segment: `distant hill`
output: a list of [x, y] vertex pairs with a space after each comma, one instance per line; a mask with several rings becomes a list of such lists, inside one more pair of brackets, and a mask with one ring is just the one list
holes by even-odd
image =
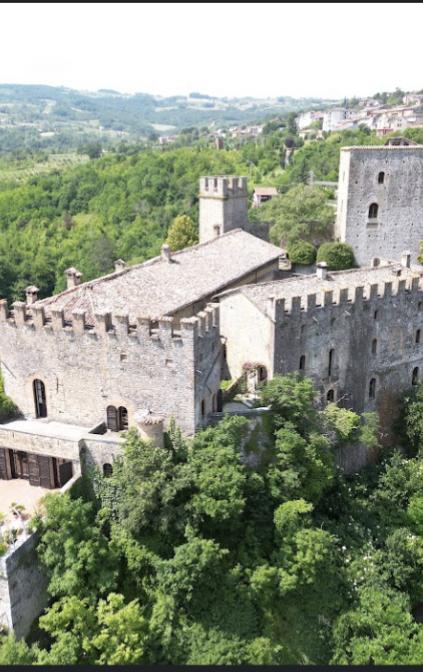
[[269, 99], [243, 98], [220, 98], [194, 92], [187, 96], [179, 95], [168, 97], [154, 96], [146, 93], [126, 94], [104, 88], [95, 92], [74, 90], [70, 88], [34, 85], [0, 84], [0, 153], [19, 145], [20, 133], [27, 146], [53, 144], [52, 138], [61, 139], [60, 147], [76, 146], [78, 138], [85, 141], [97, 137], [106, 138], [112, 141], [120, 138], [132, 140], [150, 136], [155, 133], [174, 132], [186, 127], [227, 126], [261, 121], [272, 116], [332, 104], [336, 101], [313, 98], [299, 98], [281, 97]]

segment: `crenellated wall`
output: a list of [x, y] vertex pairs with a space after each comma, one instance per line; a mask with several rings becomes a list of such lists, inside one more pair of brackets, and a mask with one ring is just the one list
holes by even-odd
[[[418, 367], [417, 379], [423, 378], [423, 291], [420, 276], [404, 278], [393, 276], [393, 281], [355, 286], [292, 297], [288, 299], [272, 298], [259, 304], [251, 302], [241, 291], [222, 297], [221, 302], [222, 335], [227, 339], [228, 364], [232, 378], [240, 375], [243, 362], [260, 362], [268, 367], [269, 377], [299, 370], [302, 356], [303, 374], [314, 379], [325, 400], [329, 391], [333, 390], [334, 400], [357, 411], [370, 411], [378, 409], [384, 426], [390, 425], [398, 406], [398, 398], [412, 386], [413, 370]], [[375, 398], [369, 397], [371, 378], [375, 379]], [[243, 329], [245, 314], [248, 318], [249, 329]], [[421, 329], [420, 342], [416, 343], [416, 334]], [[331, 372], [329, 372], [330, 350], [332, 354]]]
[[200, 177], [199, 210], [199, 224], [200, 242], [205, 242], [236, 228], [244, 228], [248, 220], [248, 204], [247, 177], [210, 176], [212, 177]]
[[139, 409], [149, 409], [164, 416], [168, 420], [172, 415], [185, 433], [192, 434], [202, 423], [201, 402], [219, 389], [220, 359], [219, 317], [217, 304], [210, 304], [196, 316], [176, 321], [170, 317], [164, 317], [153, 323], [148, 317], [139, 317], [136, 324], [130, 324], [127, 315], [97, 314], [94, 327], [87, 326], [84, 312], [75, 310], [69, 323], [65, 321], [63, 311], [53, 309], [49, 318], [41, 306], [28, 306], [21, 302], [15, 302], [10, 313], [6, 302], [0, 301], [0, 355], [6, 393], [12, 398], [25, 416], [34, 417], [33, 381], [38, 378], [44, 382], [46, 388], [48, 419], [69, 423], [75, 423], [90, 427], [106, 419], [107, 405], [124, 406], [128, 409], [129, 423], [133, 424], [134, 413]]

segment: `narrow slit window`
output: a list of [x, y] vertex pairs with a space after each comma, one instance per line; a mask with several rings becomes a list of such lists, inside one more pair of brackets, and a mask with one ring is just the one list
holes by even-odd
[[328, 375], [331, 376], [332, 374], [334, 358], [334, 349], [331, 349], [329, 352], [328, 371]]
[[412, 385], [417, 385], [419, 380], [419, 367], [415, 367], [413, 370], [412, 375]]
[[417, 329], [415, 337], [415, 342], [416, 344], [420, 344], [421, 342], [421, 329]]
[[377, 352], [377, 339], [373, 339], [372, 342], [372, 346], [371, 350], [373, 355], [375, 355]]
[[332, 389], [330, 389], [327, 393], [326, 397], [328, 402], [334, 402], [335, 395], [334, 394], [334, 390]]
[[385, 179], [385, 174], [382, 170], [378, 175], [378, 182], [379, 184], [383, 184]]
[[299, 365], [299, 369], [300, 371], [304, 371], [305, 369], [305, 355], [301, 355]]
[[369, 387], [369, 397], [370, 399], [374, 399], [376, 396], [376, 380], [377, 379], [373, 378], [370, 380]]

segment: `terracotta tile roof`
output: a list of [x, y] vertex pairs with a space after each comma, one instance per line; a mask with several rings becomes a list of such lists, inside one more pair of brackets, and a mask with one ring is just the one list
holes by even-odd
[[66, 319], [70, 320], [73, 310], [86, 311], [86, 324], [94, 324], [96, 313], [109, 312], [116, 314], [129, 314], [130, 322], [135, 324], [137, 317], [148, 316], [153, 319], [173, 313], [208, 296], [223, 290], [233, 282], [278, 258], [281, 254], [281, 249], [240, 229], [236, 229], [210, 241], [190, 247], [172, 254], [170, 262], [160, 256], [138, 265], [128, 267], [103, 277], [87, 282], [56, 295], [36, 302], [34, 306], [43, 306], [48, 316], [52, 309], [64, 309]]
[[259, 187], [255, 188], [254, 193], [259, 196], [274, 196], [278, 195], [278, 190], [274, 187]]

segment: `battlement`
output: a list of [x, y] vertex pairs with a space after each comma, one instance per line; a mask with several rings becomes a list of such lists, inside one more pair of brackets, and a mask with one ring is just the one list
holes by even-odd
[[218, 197], [222, 198], [239, 197], [247, 197], [247, 177], [227, 176], [206, 176], [200, 178], [200, 197]]
[[410, 278], [403, 278], [395, 277], [392, 281], [370, 284], [365, 284], [361, 286], [338, 288], [331, 290], [324, 289], [318, 292], [305, 294], [301, 296], [292, 296], [287, 299], [283, 298], [269, 297], [268, 302], [268, 312], [276, 322], [281, 322], [288, 317], [296, 317], [303, 313], [313, 313], [317, 310], [326, 309], [333, 306], [354, 306], [358, 309], [373, 302], [379, 302], [395, 300], [400, 301], [410, 296], [417, 297], [423, 290], [423, 280], [421, 276], [417, 275]]
[[19, 301], [13, 303], [10, 309], [6, 300], [0, 300], [0, 323], [7, 324], [11, 327], [29, 329], [41, 332], [45, 334], [55, 334], [64, 333], [76, 336], [86, 336], [92, 339], [113, 338], [125, 339], [130, 338], [144, 343], [148, 340], [169, 343], [173, 341], [203, 339], [210, 337], [216, 338], [219, 333], [219, 305], [215, 303], [208, 303], [206, 308], [195, 316], [179, 320], [169, 316], [163, 316], [156, 321], [147, 316], [141, 316], [137, 318], [136, 324], [130, 323], [128, 314], [113, 314], [109, 312], [103, 312], [95, 314], [95, 325], [87, 324], [85, 311], [73, 310], [71, 320], [65, 320], [65, 314], [63, 309], [54, 309], [48, 314], [43, 306], [30, 305]]

